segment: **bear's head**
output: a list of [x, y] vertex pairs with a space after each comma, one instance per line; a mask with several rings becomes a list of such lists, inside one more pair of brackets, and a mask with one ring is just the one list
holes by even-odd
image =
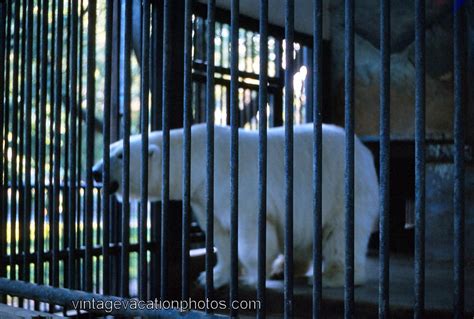
[[[141, 135], [135, 135], [130, 137], [130, 170], [129, 189], [130, 201], [139, 200], [141, 195], [141, 172], [142, 162], [141, 158], [142, 150]], [[110, 194], [116, 195], [119, 201], [122, 201], [123, 191], [123, 166], [124, 160], [123, 139], [110, 145], [110, 169], [109, 188]], [[156, 194], [161, 194], [161, 189], [155, 189], [161, 187], [161, 182], [156, 183], [161, 179], [161, 159], [160, 148], [154, 144], [150, 144], [148, 148], [148, 182], [149, 196]], [[103, 176], [104, 170], [103, 159], [96, 163], [92, 169], [93, 179], [99, 183], [103, 182]], [[152, 184], [153, 190], [149, 189]]]

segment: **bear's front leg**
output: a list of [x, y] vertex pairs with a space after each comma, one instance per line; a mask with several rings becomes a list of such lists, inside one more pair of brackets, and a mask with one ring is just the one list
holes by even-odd
[[[224, 229], [217, 220], [214, 220], [214, 237], [215, 245], [217, 249], [217, 263], [213, 270], [213, 276], [214, 288], [218, 289], [228, 284], [230, 280], [230, 232]], [[204, 287], [206, 286], [206, 273], [204, 270], [199, 276], [198, 281], [201, 286]]]

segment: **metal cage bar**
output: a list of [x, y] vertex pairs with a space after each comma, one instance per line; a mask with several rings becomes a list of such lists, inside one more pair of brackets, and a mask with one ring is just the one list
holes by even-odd
[[285, 225], [284, 248], [284, 314], [285, 318], [289, 318], [293, 316], [293, 216], [293, 124], [293, 113], [294, 109], [293, 102], [294, 95], [293, 88], [293, 82], [294, 62], [293, 58], [294, 30], [294, 0], [285, 0], [285, 42], [286, 40], [285, 55], [286, 66], [285, 73], [285, 86], [284, 109], [285, 117], [284, 121], [285, 131], [284, 163], [285, 177]]
[[[12, 48], [11, 43], [11, 38], [12, 8], [12, 2], [6, 2], [6, 20], [7, 26], [6, 35], [6, 39], [8, 39], [5, 44], [5, 75], [2, 74], [2, 80], [4, 79], [5, 92], [3, 124], [4, 128], [4, 136], [8, 136], [9, 129], [10, 107], [10, 85], [11, 81], [10, 76], [10, 71], [11, 67], [10, 56]], [[7, 139], [3, 146], [3, 174], [4, 184], [8, 186], [9, 170], [8, 155], [9, 144]], [[3, 189], [3, 200], [2, 211], [7, 212], [2, 220], [2, 222], [6, 230], [7, 225], [8, 203], [9, 197], [7, 189]], [[2, 275], [7, 276], [7, 261], [4, 262]], [[5, 240], [5, 253], [7, 250], [7, 242], [9, 239], [6, 233], [2, 236]], [[6, 300], [6, 296], [2, 296], [2, 301]]]
[[172, 2], [169, 0], [164, 0], [163, 46], [163, 65], [162, 96], [162, 158], [162, 202], [161, 241], [161, 297], [162, 301], [167, 298], [168, 288], [168, 245], [168, 225], [169, 205], [170, 151], [170, 125], [169, 114], [171, 107], [171, 70], [170, 66], [171, 60], [171, 8]]
[[[56, 50], [56, 31], [57, 33], [56, 22], [57, 0], [51, 0], [50, 11], [51, 16], [50, 35], [50, 49], [49, 74], [49, 109], [49, 118], [47, 115], [48, 122], [47, 129], [48, 131], [49, 141], [54, 141], [55, 108], [54, 107], [56, 101], [55, 96], [55, 90], [56, 86], [55, 79], [56, 74], [55, 72]], [[46, 189], [47, 207], [47, 213], [45, 218], [46, 224], [49, 228], [54, 228], [54, 184], [51, 182], [54, 178], [54, 142], [49, 144], [47, 151], [47, 165], [49, 165], [48, 176], [48, 180], [49, 182]], [[46, 264], [48, 265], [48, 278], [49, 283], [54, 282], [53, 273], [49, 271], [52, 266], [53, 260]], [[48, 234], [48, 238], [47, 245], [48, 249], [52, 249], [55, 236], [51, 234]], [[52, 310], [51, 305], [50, 306], [50, 310]]]
[[[112, 67], [111, 84], [111, 111], [111, 142], [119, 141], [121, 126], [121, 116], [120, 87], [121, 89], [120, 78], [121, 74], [123, 73], [121, 67]], [[121, 2], [117, 1], [113, 1], [113, 23], [112, 52], [112, 65], [119, 66], [121, 62], [120, 54], [124, 51], [121, 45], [121, 23], [125, 20], [121, 18]], [[121, 207], [117, 201], [111, 202], [110, 221], [111, 243], [116, 243], [120, 242], [121, 230], [121, 216], [122, 212]], [[116, 255], [112, 255], [111, 264], [111, 293], [119, 296], [121, 273], [120, 269], [121, 265], [121, 254]]]
[[[0, 277], [0, 293], [8, 292], [14, 295], [30, 298], [44, 302], [53, 302], [72, 307], [74, 302], [77, 302], [79, 297], [81, 301], [93, 303], [92, 301], [105, 303], [106, 302], [123, 304], [132, 301], [129, 299], [112, 296], [106, 296], [94, 293], [90, 293], [82, 291], [46, 286], [40, 286], [17, 280], [11, 280]], [[94, 309], [86, 309], [92, 313], [117, 316], [126, 317], [142, 317], [165, 318], [183, 318], [183, 313], [178, 310], [172, 309], [168, 310], [162, 309], [156, 309], [152, 310], [146, 309], [132, 309], [124, 307], [114, 308], [110, 312], [103, 308], [99, 309], [97, 307]], [[222, 316], [206, 314], [202, 312], [188, 312], [185, 317], [192, 319], [204, 318], [208, 319], [217, 318], [225, 318]]]
[[257, 294], [257, 298], [261, 305], [265, 305], [257, 310], [257, 318], [265, 318], [266, 314], [265, 310], [266, 298], [266, 287], [265, 283], [266, 279], [266, 229], [267, 197], [267, 124], [268, 80], [268, 0], [260, 0], [260, 22], [259, 29], [260, 35], [259, 44], [260, 48], [259, 55], [260, 64], [259, 77], [259, 99], [258, 103], [259, 117], [259, 137], [258, 160], [258, 172], [259, 176], [258, 183], [258, 191], [259, 195], [258, 208], [258, 238], [257, 242], [258, 256], [258, 271]]
[[[6, 38], [9, 40], [6, 43], [5, 56], [7, 57], [5, 60], [5, 74], [4, 78], [5, 92], [5, 102], [4, 123], [3, 121], [4, 129], [4, 136], [7, 136], [9, 131], [10, 103], [10, 85], [11, 81], [10, 76], [10, 71], [11, 37], [12, 9], [12, 3], [7, 1], [6, 16], [7, 25]], [[7, 157], [9, 146], [8, 139], [4, 145], [3, 152], [4, 160], [3, 173], [5, 184], [7, 184], [9, 174], [8, 155]], [[2, 208], [4, 212], [8, 212], [8, 204], [9, 196], [6, 188], [4, 191], [3, 204]], [[7, 267], [5, 264], [3, 271], [3, 275], [7, 276]], [[8, 239], [5, 231], [5, 252], [7, 248], [7, 241]], [[4, 218], [5, 228], [7, 224], [7, 220], [8, 216], [5, 216]]]
[[71, 22], [70, 20], [69, 56], [70, 54], [68, 67], [69, 71], [69, 101], [70, 113], [69, 136], [68, 136], [70, 160], [69, 161], [69, 187], [70, 187], [68, 199], [69, 203], [68, 218], [68, 246], [69, 252], [67, 261], [68, 277], [68, 283], [65, 285], [72, 290], [76, 287], [75, 278], [76, 263], [75, 259], [76, 239], [76, 221], [77, 181], [77, 172], [76, 168], [77, 162], [77, 113], [78, 105], [77, 100], [78, 96], [77, 91], [78, 78], [77, 74], [78, 44], [78, 5], [77, 1], [71, 1], [70, 14]]
[[130, 244], [130, 230], [129, 226], [130, 216], [130, 163], [130, 144], [131, 110], [131, 67], [130, 63], [131, 55], [131, 33], [126, 31], [132, 27], [132, 0], [126, 0], [124, 10], [125, 19], [124, 26], [125, 31], [122, 35], [124, 52], [122, 61], [123, 79], [123, 116], [122, 121], [123, 143], [123, 153], [122, 158], [123, 166], [122, 177], [123, 193], [121, 231], [122, 248], [121, 255], [121, 282], [120, 293], [123, 298], [129, 296], [129, 253], [128, 248]]
[[[107, 295], [111, 293], [111, 274], [108, 270], [110, 267], [110, 253], [109, 249], [110, 241], [110, 211], [111, 203], [109, 198], [110, 192], [110, 154], [111, 132], [111, 115], [112, 73], [112, 44], [114, 0], [107, 0], [106, 7], [106, 27], [105, 62], [104, 100], [103, 140], [103, 151], [102, 196], [103, 238], [102, 236], [103, 272], [102, 276], [103, 284], [103, 293]], [[76, 10], [72, 15], [77, 14], [77, 4], [72, 8]], [[72, 44], [76, 44], [77, 41], [72, 40]], [[70, 82], [75, 81], [74, 76]], [[72, 22], [77, 24], [77, 20]], [[75, 88], [75, 86], [70, 85]]]
[[[230, 304], [238, 300], [238, 266], [239, 262], [238, 257], [238, 203], [239, 191], [238, 187], [239, 183], [239, 152], [238, 99], [238, 74], [239, 62], [238, 58], [239, 52], [239, 0], [231, 0], [231, 58], [230, 62], [231, 66], [230, 108], [230, 123], [231, 127], [230, 150], [230, 243], [231, 274], [230, 281]], [[237, 309], [231, 308], [230, 317], [238, 317]]]
[[[64, 45], [66, 46], [65, 59], [65, 69], [64, 102], [65, 111], [64, 122], [65, 131], [62, 137], [62, 142], [65, 146], [63, 151], [64, 153], [63, 169], [64, 173], [63, 177], [64, 185], [62, 192], [62, 220], [63, 228], [67, 231], [68, 229], [70, 213], [69, 204], [69, 195], [72, 189], [69, 180], [70, 171], [69, 170], [69, 165], [71, 158], [70, 150], [68, 146], [70, 131], [70, 117], [71, 113], [70, 106], [70, 78], [71, 80], [70, 71], [70, 53], [71, 23], [72, 7], [71, 0], [67, 0], [67, 11], [65, 14], [66, 25], [65, 29], [67, 30], [66, 35], [64, 38]], [[61, 265], [63, 270], [63, 276], [62, 285], [66, 287], [68, 286], [69, 278], [69, 273], [67, 270], [67, 260], [63, 260]], [[69, 248], [69, 236], [65, 233], [62, 237], [61, 248], [64, 250]]]
[[[53, 256], [50, 270], [52, 273], [52, 285], [58, 287], [59, 285], [59, 260], [58, 256], [59, 248], [59, 223], [60, 187], [61, 145], [61, 131], [62, 109], [62, 96], [63, 92], [62, 87], [62, 80], [63, 40], [63, 24], [64, 4], [63, 0], [57, 0], [57, 21], [55, 50], [56, 48], [54, 65], [56, 74], [55, 73], [54, 120], [54, 142], [53, 191], [52, 197], [53, 205], [53, 211], [51, 212], [52, 224], [52, 248]], [[95, 53], [93, 58], [95, 59]], [[96, 92], [90, 92], [93, 94]]]
[[[152, 103], [151, 114], [151, 129], [156, 130], [160, 129], [162, 124], [162, 78], [163, 72], [162, 68], [163, 58], [163, 36], [162, 32], [163, 28], [163, 1], [156, 1], [152, 3], [152, 23], [151, 50], [152, 66], [151, 75], [152, 79], [151, 84]], [[158, 296], [160, 292], [161, 282], [161, 251], [157, 249], [151, 251], [150, 269], [155, 269], [155, 271], [150, 273], [150, 287], [158, 287], [154, 289], [150, 289], [150, 298]], [[151, 203], [151, 240], [157, 243], [157, 247], [161, 247], [161, 218], [160, 211], [162, 206], [158, 203]]]
[[142, 144], [141, 155], [141, 197], [139, 217], [139, 289], [139, 298], [145, 300], [147, 296], [147, 283], [148, 279], [147, 268], [147, 252], [146, 248], [147, 234], [148, 197], [148, 178], [149, 156], [149, 102], [149, 79], [150, 81], [149, 70], [150, 66], [149, 62], [150, 52], [150, 0], [144, 0], [142, 4], [141, 54], [141, 88], [140, 92], [141, 96], [141, 140]]
[[[83, 96], [82, 92], [83, 86], [83, 65], [84, 57], [83, 59], [84, 47], [84, 13], [83, 0], [80, 0], [79, 7], [79, 12], [78, 27], [79, 31], [78, 36], [78, 50], [79, 54], [78, 59], [78, 110], [79, 110], [77, 118], [78, 123], [77, 128], [77, 177], [76, 194], [77, 198], [76, 205], [76, 222], [79, 224], [83, 215], [83, 196], [81, 196], [81, 189], [82, 171], [83, 161], [81, 156], [83, 148], [83, 127], [82, 122], [84, 117], [82, 113]], [[81, 231], [77, 231], [76, 242], [78, 247], [83, 245], [83, 236]], [[82, 274], [77, 278], [76, 287], [84, 287]], [[76, 269], [81, 269], [81, 259], [76, 259]]]
[[415, 295], [414, 308], [414, 318], [422, 318], [424, 311], [425, 287], [425, 0], [416, 0], [415, 3], [415, 267], [415, 276], [414, 291]]
[[213, 279], [213, 263], [212, 256], [214, 245], [214, 156], [214, 111], [215, 107], [214, 86], [214, 52], [215, 46], [214, 42], [215, 32], [215, 0], [208, 0], [207, 23], [207, 32], [206, 55], [207, 59], [206, 82], [206, 116], [207, 130], [206, 153], [206, 217], [206, 258], [205, 262], [206, 272], [206, 282], [205, 295], [207, 300], [212, 300], [214, 287]]
[[[11, 148], [12, 154], [18, 154], [18, 128], [19, 98], [19, 77], [20, 67], [19, 63], [20, 47], [20, 1], [16, 1], [15, 4], [14, 10], [13, 57], [13, 67], [12, 90], [12, 110], [11, 114], [12, 118], [12, 142]], [[10, 210], [11, 229], [10, 234], [10, 278], [16, 279], [16, 264], [13, 257], [17, 251], [17, 244], [16, 237], [18, 207], [17, 203], [18, 183], [18, 170], [17, 172], [18, 163], [17, 156], [12, 156], [10, 168], [11, 168], [11, 187]]]
[[[17, 240], [18, 253], [23, 255], [27, 238], [23, 236], [26, 235], [27, 229], [25, 226], [25, 216], [26, 214], [24, 205], [25, 191], [24, 177], [25, 145], [25, 97], [25, 81], [26, 65], [25, 61], [26, 57], [26, 37], [27, 1], [21, 1], [21, 23], [20, 30], [21, 34], [20, 43], [20, 60], [19, 99], [18, 130], [17, 134], [18, 142], [18, 172], [17, 179], [18, 201], [17, 205], [18, 223], [19, 229], [18, 233], [19, 237]], [[26, 275], [25, 270], [25, 266], [23, 262], [23, 258], [21, 258], [18, 263], [18, 280], [24, 280]], [[24, 300], [19, 297], [19, 303], [24, 305]]]
[[39, 130], [40, 139], [39, 140], [39, 186], [38, 191], [39, 201], [36, 222], [37, 222], [36, 233], [37, 240], [36, 251], [37, 255], [36, 264], [36, 269], [35, 280], [39, 284], [44, 284], [44, 237], [45, 215], [44, 211], [46, 207], [45, 195], [46, 189], [45, 182], [46, 172], [45, 168], [46, 158], [46, 114], [47, 92], [47, 88], [48, 44], [48, 14], [49, 10], [48, 5], [48, 1], [42, 1], [42, 17], [41, 40], [41, 92]]
[[390, 81], [390, 1], [386, 0], [380, 0], [380, 57], [381, 61], [380, 76], [380, 146], [379, 152], [380, 164], [380, 187], [379, 238], [379, 314], [379, 318], [388, 318], [389, 314], [389, 235], [390, 183]]
[[454, 129], [454, 193], [453, 197], [454, 219], [454, 245], [453, 253], [454, 269], [453, 314], [456, 319], [464, 317], [464, 274], [465, 242], [465, 179], [464, 130], [464, 120], [467, 96], [466, 91], [466, 69], [467, 63], [466, 40], [465, 33], [466, 27], [465, 6], [456, 1], [453, 1], [454, 20], [453, 18], [454, 54]]
[[322, 294], [322, 150], [323, 152], [322, 143], [322, 0], [315, 0], [313, 3], [313, 36], [313, 89], [313, 112], [312, 114], [313, 120], [313, 196], [314, 200], [313, 205], [314, 226], [313, 239], [313, 270], [312, 313], [314, 319], [321, 318]]
[[192, 83], [191, 79], [192, 69], [192, 0], [185, 0], [184, 27], [184, 82], [183, 111], [183, 178], [182, 182], [183, 186], [182, 231], [182, 243], [181, 254], [182, 258], [181, 271], [181, 300], [187, 300], [190, 294], [189, 271], [190, 266], [189, 251], [190, 250], [189, 235], [191, 219], [191, 134], [192, 112]]
[[32, 166], [32, 113], [33, 90], [32, 86], [33, 52], [33, 0], [28, 0], [28, 7], [26, 21], [26, 55], [26, 67], [25, 90], [25, 98], [23, 102], [25, 106], [25, 118], [26, 122], [25, 129], [25, 141], [24, 146], [25, 162], [25, 179], [24, 188], [25, 192], [24, 197], [23, 228], [23, 245], [22, 250], [24, 255], [22, 260], [23, 266], [23, 276], [24, 280], [29, 280], [29, 263], [26, 262], [26, 253], [29, 252], [30, 224], [32, 204], [31, 168]]
[[344, 53], [345, 57], [344, 64], [344, 69], [345, 119], [345, 168], [344, 177], [345, 183], [344, 187], [345, 193], [345, 275], [344, 298], [344, 317], [347, 319], [352, 318], [354, 313], [354, 159], [354, 63], [354, 0], [345, 0], [345, 10]]
[[[6, 161], [4, 161], [4, 151], [6, 144], [4, 140], [4, 132], [5, 122], [6, 122], [4, 109], [7, 96], [7, 91], [4, 80], [6, 44], [6, 28], [7, 8], [8, 4], [5, 2], [1, 2], [0, 5], [0, 150], [2, 153], [0, 156], [0, 209], [4, 211], [4, 205], [6, 201], [5, 195], [7, 194], [7, 182], [8, 178], [4, 173], [4, 165], [6, 165]], [[0, 255], [1, 257], [5, 256], [7, 243], [6, 232], [2, 231], [0, 237]], [[0, 217], [0, 230], [6, 229], [7, 215], [3, 213]], [[6, 272], [6, 267], [4, 262], [0, 262], [0, 276], [4, 277]], [[5, 302], [4, 296], [0, 296], [0, 302]]]
[[88, 10], [88, 29], [87, 50], [87, 107], [86, 130], [86, 147], [87, 151], [86, 158], [86, 195], [85, 218], [85, 243], [86, 249], [85, 253], [84, 266], [85, 271], [84, 275], [85, 279], [85, 285], [84, 290], [91, 292], [93, 287], [92, 272], [93, 272], [92, 239], [93, 232], [92, 228], [93, 218], [93, 188], [92, 169], [94, 157], [94, 131], [95, 109], [95, 71], [96, 67], [95, 60], [95, 41], [96, 19], [96, 0], [90, 0]]
[[[82, 111], [83, 99], [84, 99], [82, 91], [83, 87], [84, 63], [84, 57], [83, 57], [85, 49], [84, 40], [85, 20], [84, 18], [86, 11], [84, 7], [84, 1], [80, 0], [79, 9], [80, 14], [79, 23], [79, 50], [78, 73], [78, 90], [79, 94], [78, 99], [78, 108], [81, 112], [78, 112], [77, 151], [77, 205], [76, 212], [78, 225], [83, 220], [84, 212], [84, 197], [81, 193], [82, 188], [81, 186], [83, 161], [82, 157], [83, 145], [83, 121], [85, 120]], [[84, 231], [78, 231], [76, 241], [78, 246], [84, 246]], [[77, 279], [76, 285], [82, 289], [84, 289], [84, 276], [82, 273]], [[81, 269], [84, 260], [78, 259], [76, 262], [76, 269]]]
[[[39, 162], [40, 136], [40, 120], [41, 112], [40, 114], [41, 102], [41, 43], [42, 21], [41, 17], [42, 7], [41, 0], [37, 0], [37, 9], [35, 35], [36, 39], [35, 46], [36, 44], [35, 82], [36, 82], [35, 87], [35, 151], [34, 155], [35, 161], [34, 165], [35, 169], [34, 174], [35, 187], [34, 206], [34, 211], [33, 216], [35, 224], [35, 229], [39, 228], [38, 214], [39, 208], [39, 175], [40, 167]], [[36, 242], [38, 238], [36, 230], [34, 234], [35, 238], [35, 247], [37, 247]], [[37, 281], [36, 274], [36, 268], [40, 267], [36, 263], [35, 268], [35, 281]], [[37, 308], [37, 303], [34, 304]]]

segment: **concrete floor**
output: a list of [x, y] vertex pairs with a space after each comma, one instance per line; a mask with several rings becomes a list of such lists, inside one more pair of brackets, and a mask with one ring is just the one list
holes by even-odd
[[[453, 285], [452, 280], [453, 276], [452, 263], [431, 263], [426, 265], [425, 318], [452, 318]], [[413, 318], [413, 300], [414, 292], [413, 285], [414, 279], [413, 258], [398, 256], [391, 256], [390, 265], [390, 300], [391, 318]], [[378, 261], [376, 257], [370, 257], [367, 267], [368, 280], [367, 285], [355, 288], [355, 317], [360, 318], [377, 318], [378, 300]], [[311, 287], [307, 283], [305, 278], [295, 280], [294, 299], [294, 310], [296, 317], [301, 318], [311, 317]], [[323, 318], [342, 318], [344, 305], [342, 288], [323, 289]], [[279, 318], [283, 312], [283, 282], [278, 280], [268, 280], [267, 285], [267, 313], [270, 318]], [[474, 261], [466, 264], [465, 277], [465, 300], [466, 318], [474, 318]], [[249, 300], [257, 298], [255, 290], [249, 287], [240, 287], [239, 298]], [[228, 289], [222, 289], [216, 292], [217, 298], [227, 300], [228, 296]], [[194, 292], [195, 298], [202, 296], [202, 290], [196, 288]], [[253, 317], [253, 313], [244, 313], [250, 317]]]
[[[425, 288], [425, 307], [427, 311], [446, 312], [450, 313], [452, 310], [453, 288], [453, 272], [452, 263], [430, 263], [426, 265], [425, 274], [426, 285]], [[405, 309], [409, 310], [413, 307], [414, 293], [413, 285], [414, 281], [414, 266], [413, 258], [401, 257], [392, 257], [390, 263], [390, 303], [392, 309]], [[356, 288], [355, 295], [356, 302], [372, 304], [377, 301], [378, 291], [378, 260], [370, 257], [368, 265], [368, 275], [369, 279], [367, 284], [361, 287]], [[474, 312], [474, 262], [466, 264], [465, 277], [465, 304], [466, 310], [470, 313]], [[323, 299], [337, 301], [343, 299], [343, 293], [342, 289], [325, 289], [323, 293]]]

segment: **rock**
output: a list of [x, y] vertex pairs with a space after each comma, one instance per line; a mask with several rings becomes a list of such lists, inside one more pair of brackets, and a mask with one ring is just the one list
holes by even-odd
[[[379, 51], [367, 41], [356, 35], [355, 45], [356, 49], [355, 62], [355, 130], [358, 135], [379, 135], [379, 78], [380, 60]], [[394, 138], [412, 139], [414, 135], [415, 77], [415, 68], [409, 57], [410, 47], [403, 52], [391, 55], [391, 131]], [[452, 118], [453, 102], [451, 81], [440, 80], [427, 75], [426, 80], [426, 100], [427, 134], [432, 137], [447, 137], [452, 136]], [[336, 90], [335, 95], [335, 121], [339, 124], [343, 124], [344, 114], [344, 93], [343, 54], [343, 41], [333, 41], [333, 60], [335, 64], [334, 83]]]

